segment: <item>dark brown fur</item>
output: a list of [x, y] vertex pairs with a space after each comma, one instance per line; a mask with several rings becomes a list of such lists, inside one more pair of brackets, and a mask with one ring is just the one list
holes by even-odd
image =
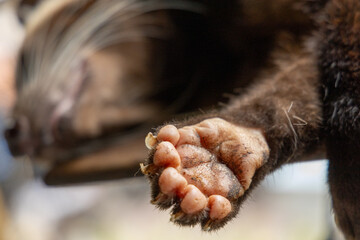
[[319, 65], [322, 73], [321, 77], [323, 85], [322, 93], [324, 101], [324, 120], [327, 151], [329, 162], [329, 173], [328, 180], [332, 197], [334, 212], [336, 216], [337, 223], [344, 233], [347, 239], [360, 239], [360, 140], [359, 122], [360, 88], [359, 80], [360, 74], [360, 1], [344, 0], [331, 0], [327, 5], [324, 11], [322, 20], [320, 23], [321, 35], [318, 43], [319, 53]]

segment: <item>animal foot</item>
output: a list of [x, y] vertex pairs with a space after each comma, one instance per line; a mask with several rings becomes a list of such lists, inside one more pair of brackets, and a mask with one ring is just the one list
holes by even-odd
[[260, 130], [241, 127], [219, 118], [212, 118], [201, 122], [195, 125], [188, 126], [178, 129], [172, 125], [167, 125], [160, 129], [156, 138], [150, 133], [146, 139], [146, 145], [153, 150], [148, 162], [140, 165], [142, 172], [149, 177], [152, 187], [152, 203], [163, 209], [172, 208], [171, 221], [181, 225], [193, 225], [200, 223], [203, 230], [208, 231], [215, 230], [222, 226], [238, 212], [238, 200], [250, 186], [254, 174], [267, 160], [269, 153], [269, 149], [265, 139]]

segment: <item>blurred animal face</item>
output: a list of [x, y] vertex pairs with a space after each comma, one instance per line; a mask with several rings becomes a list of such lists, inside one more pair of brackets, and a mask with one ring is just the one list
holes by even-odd
[[[44, 12], [40, 8], [27, 27], [27, 35], [23, 45], [17, 71], [18, 100], [13, 112], [13, 126], [7, 133], [7, 137], [14, 154], [28, 154], [35, 160], [46, 159], [47, 162], [62, 162], [89, 154], [94, 154], [107, 148], [106, 155], [116, 144], [116, 153], [123, 142], [130, 146], [132, 142], [140, 142], [132, 139], [138, 135], [142, 137], [149, 127], [148, 123], [153, 123], [163, 119], [165, 112], [163, 106], [154, 97], [161, 88], [162, 70], [166, 64], [166, 51], [172, 32], [172, 26], [166, 12], [161, 10], [165, 6], [135, 1], [107, 1], [51, 1], [43, 5]], [[134, 157], [140, 159], [145, 152], [134, 147]], [[129, 151], [126, 156], [132, 156]]]

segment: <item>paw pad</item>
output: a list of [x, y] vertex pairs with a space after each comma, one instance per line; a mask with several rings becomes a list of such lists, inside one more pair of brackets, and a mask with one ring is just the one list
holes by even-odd
[[147, 147], [153, 150], [152, 156], [145, 165], [141, 164], [142, 172], [147, 175], [152, 183], [153, 198], [152, 203], [162, 208], [173, 207], [172, 221], [181, 225], [193, 225], [197, 223], [201, 223], [203, 230], [210, 231], [218, 228], [228, 221], [233, 212], [237, 207], [237, 199], [242, 196], [249, 187], [255, 171], [265, 163], [269, 150], [263, 135], [257, 130], [240, 127], [218, 118], [204, 120], [198, 124], [178, 129], [172, 125], [162, 127], [155, 138], [150, 132], [145, 141]]

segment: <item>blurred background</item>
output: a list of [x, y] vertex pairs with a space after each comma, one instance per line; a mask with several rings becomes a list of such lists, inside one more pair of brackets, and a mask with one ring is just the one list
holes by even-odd
[[[169, 213], [159, 211], [149, 203], [149, 188], [146, 180], [142, 177], [124, 180], [67, 187], [47, 187], [41, 181], [32, 179], [29, 173], [29, 166], [25, 161], [17, 165], [17, 172], [13, 176], [2, 182], [5, 205], [2, 224], [5, 222], [3, 240], [18, 240], [22, 239], [35, 240], [79, 240], [83, 239], [98, 240], [135, 239], [234, 239], [261, 240], [265, 239], [282, 240], [342, 240], [334, 225], [326, 183], [326, 161], [290, 165], [280, 170], [268, 177], [243, 206], [237, 218], [215, 233], [203, 233], [198, 227], [192, 228], [181, 228], [169, 222]], [[24, 179], [20, 184], [19, 178]]]
[[[238, 217], [223, 229], [211, 234], [201, 232], [199, 228], [181, 228], [170, 223], [168, 212], [161, 212], [149, 203], [149, 188], [145, 178], [138, 172], [138, 177], [131, 179], [63, 187], [49, 187], [44, 185], [41, 180], [35, 179], [31, 165], [26, 158], [12, 160], [2, 135], [0, 139], [0, 240], [81, 240], [158, 239], [199, 239], [290, 240], [341, 240], [341, 236], [334, 226], [329, 194], [326, 184], [326, 174], [327, 162], [324, 160], [286, 166], [267, 178], [243, 206]], [[2, 132], [6, 115], [14, 100], [14, 71], [16, 55], [23, 36], [23, 30], [15, 13], [14, 5], [6, 1], [0, 1], [0, 105], [1, 109], [0, 128]]]

